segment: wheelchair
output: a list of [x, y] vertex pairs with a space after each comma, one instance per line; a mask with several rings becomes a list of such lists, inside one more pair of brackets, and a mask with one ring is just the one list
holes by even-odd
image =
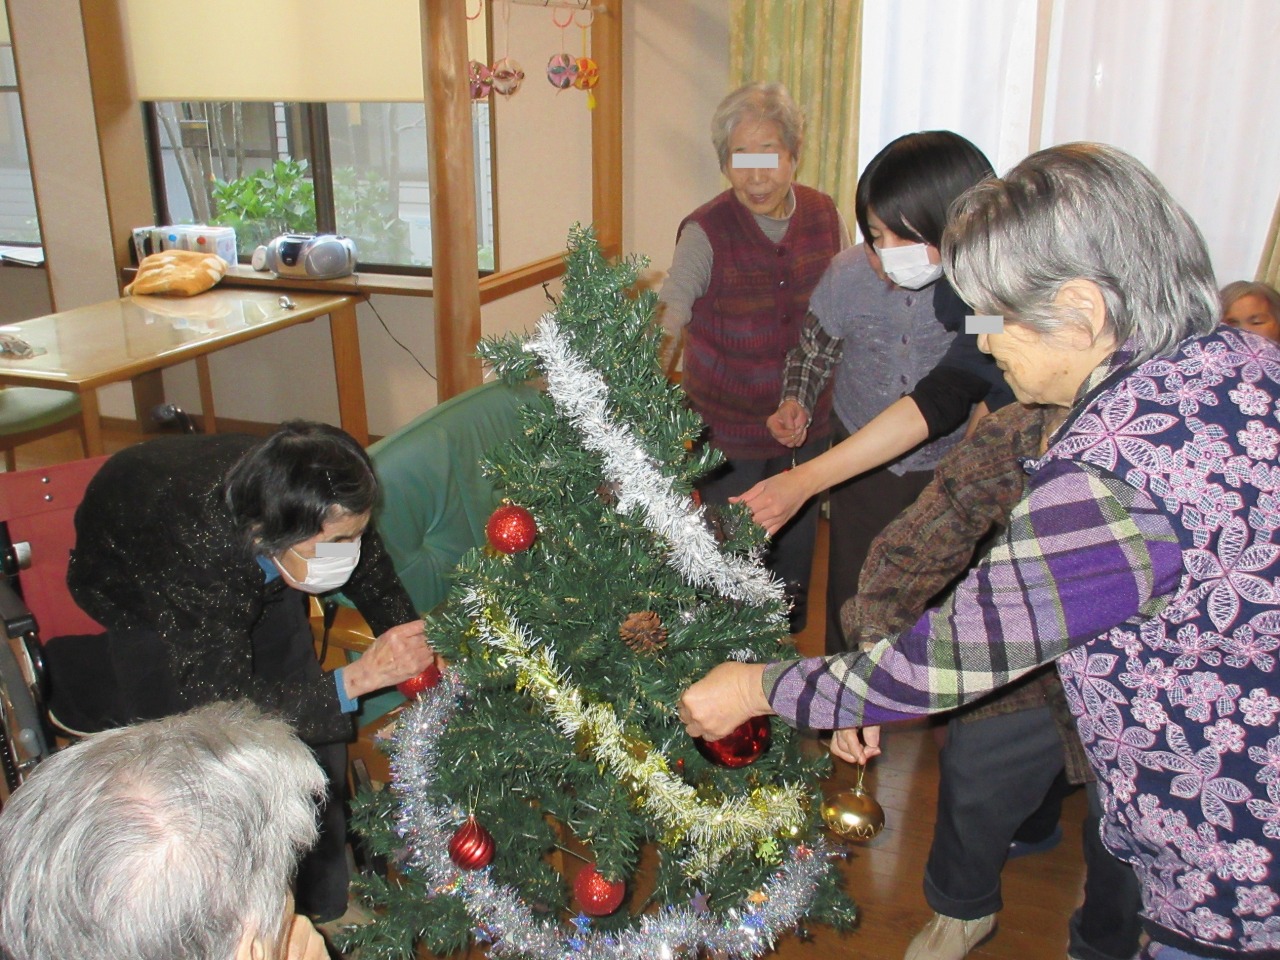
[[58, 727], [48, 711], [48, 686], [40, 637], [105, 633], [104, 628], [77, 607], [66, 588], [66, 572], [75, 538], [74, 515], [87, 486], [107, 457], [100, 457], [26, 471], [0, 473], [0, 619], [5, 633], [0, 645], [0, 732], [1, 804], [56, 747], [57, 738], [75, 733]]

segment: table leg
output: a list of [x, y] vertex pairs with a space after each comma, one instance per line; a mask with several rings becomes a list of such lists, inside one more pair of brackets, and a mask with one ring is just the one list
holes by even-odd
[[341, 426], [363, 446], [368, 446], [369, 436], [366, 403], [355, 304], [351, 303], [333, 310], [330, 315], [330, 326]]
[[217, 434], [217, 428], [211, 377], [207, 355], [200, 355], [195, 360], [201, 403], [203, 432], [207, 434]]
[[82, 409], [81, 414], [84, 432], [85, 454], [87, 458], [102, 456], [105, 452], [100, 419], [98, 400], [96, 389], [83, 391], [80, 395]]
[[152, 410], [165, 402], [162, 371], [154, 370], [137, 375], [131, 379], [131, 386], [133, 395], [135, 415], [140, 430], [144, 433], [154, 433], [159, 431], [160, 427], [152, 416]]

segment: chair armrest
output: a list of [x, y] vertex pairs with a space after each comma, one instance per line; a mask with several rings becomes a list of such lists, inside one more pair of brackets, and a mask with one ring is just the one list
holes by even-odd
[[24, 601], [5, 578], [0, 578], [0, 621], [7, 636], [14, 639], [20, 638], [26, 634], [35, 632], [36, 628], [35, 618]]
[[[329, 635], [329, 645], [334, 648], [362, 653], [370, 647], [375, 638], [370, 627], [357, 610], [340, 605], [337, 610]], [[313, 597], [311, 601], [310, 620], [313, 636], [318, 644], [323, 639], [323, 614], [319, 602]]]

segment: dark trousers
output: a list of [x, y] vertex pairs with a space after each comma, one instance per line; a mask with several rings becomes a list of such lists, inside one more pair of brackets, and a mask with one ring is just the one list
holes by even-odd
[[[817, 499], [806, 504], [772, 539], [765, 560], [767, 568], [786, 585], [796, 607], [792, 619], [793, 632], [802, 628], [807, 608], [807, 592], [811, 574], [817, 522]], [[728, 461], [697, 484], [705, 505], [717, 505], [727, 503], [729, 497], [740, 495], [762, 480], [780, 473], [792, 466], [792, 453], [766, 459], [737, 459]], [[795, 464], [806, 462], [827, 450], [828, 440], [812, 441], [795, 450]]]
[[1111, 855], [1102, 844], [1100, 830], [1102, 812], [1096, 784], [1090, 781], [1087, 786], [1088, 810], [1083, 826], [1082, 843], [1086, 872], [1084, 903], [1072, 915], [1069, 926], [1069, 953], [1079, 960], [1112, 960], [1136, 955], [1140, 933], [1141, 890], [1136, 876], [1130, 866]]
[[[345, 913], [349, 881], [349, 869], [346, 852], [346, 826], [345, 811], [347, 748], [344, 742], [310, 746], [328, 779], [326, 800], [319, 816], [319, 838], [299, 864], [296, 885], [297, 912], [322, 920], [335, 919]], [[316, 678], [322, 671], [316, 657], [313, 638], [307, 614], [306, 596], [286, 588], [274, 602], [269, 601], [253, 633], [255, 674], [269, 681], [285, 683], [292, 678]]]
[[[160, 637], [153, 630], [108, 631], [106, 646], [111, 662], [101, 664], [100, 689], [115, 688], [105, 708], [107, 721], [90, 729], [168, 716], [185, 710], [187, 701], [179, 698]], [[328, 777], [327, 798], [319, 817], [320, 839], [300, 862], [296, 888], [297, 911], [324, 920], [336, 918], [346, 911], [349, 870], [346, 856], [345, 799], [346, 744], [309, 745]], [[268, 598], [262, 615], [252, 631], [254, 676], [273, 683], [288, 683], [291, 679], [314, 678], [320, 674], [307, 615], [306, 597], [297, 591], [286, 588]], [[56, 663], [51, 671], [56, 684], [60, 671]], [[102, 650], [101, 638], [97, 638], [97, 650]]]
[[[933, 909], [944, 916], [970, 921], [1002, 910], [1000, 877], [1012, 838], [1024, 820], [1038, 809], [1063, 767], [1062, 743], [1048, 706], [966, 722], [952, 719], [941, 755], [937, 821], [924, 879], [925, 898]], [[1091, 960], [1126, 960], [1137, 952], [1140, 899], [1137, 881], [1131, 869], [1101, 848], [1096, 819], [1085, 825], [1086, 900], [1071, 922], [1072, 954]]]
[[[857, 593], [858, 579], [872, 542], [894, 518], [914, 502], [933, 477], [931, 471], [909, 472], [899, 476], [882, 467], [833, 487], [829, 494], [830, 511], [828, 579], [826, 613], [825, 650], [828, 655], [843, 653], [847, 649], [840, 619], [840, 609], [843, 603]], [[842, 427], [833, 438], [835, 442], [848, 436]]]

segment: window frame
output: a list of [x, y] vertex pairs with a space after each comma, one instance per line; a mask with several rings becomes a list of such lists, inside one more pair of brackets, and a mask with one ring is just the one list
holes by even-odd
[[[314, 193], [317, 234], [337, 233], [332, 159], [330, 150], [328, 112], [329, 104], [324, 102], [300, 102], [289, 104], [297, 107], [304, 121], [306, 144]], [[154, 209], [159, 223], [173, 223], [164, 182], [164, 162], [160, 124], [157, 105], [150, 102], [142, 102], [143, 122], [149, 166], [148, 177]], [[492, 268], [480, 267], [476, 276], [483, 278], [499, 271], [497, 232], [497, 175], [495, 117], [491, 102], [489, 115], [490, 147], [488, 161], [490, 181], [493, 193], [491, 200], [494, 222], [494, 264]], [[432, 267], [358, 260], [357, 267], [358, 272], [396, 276], [433, 277]], [[244, 265], [250, 258], [242, 253], [237, 260]]]

